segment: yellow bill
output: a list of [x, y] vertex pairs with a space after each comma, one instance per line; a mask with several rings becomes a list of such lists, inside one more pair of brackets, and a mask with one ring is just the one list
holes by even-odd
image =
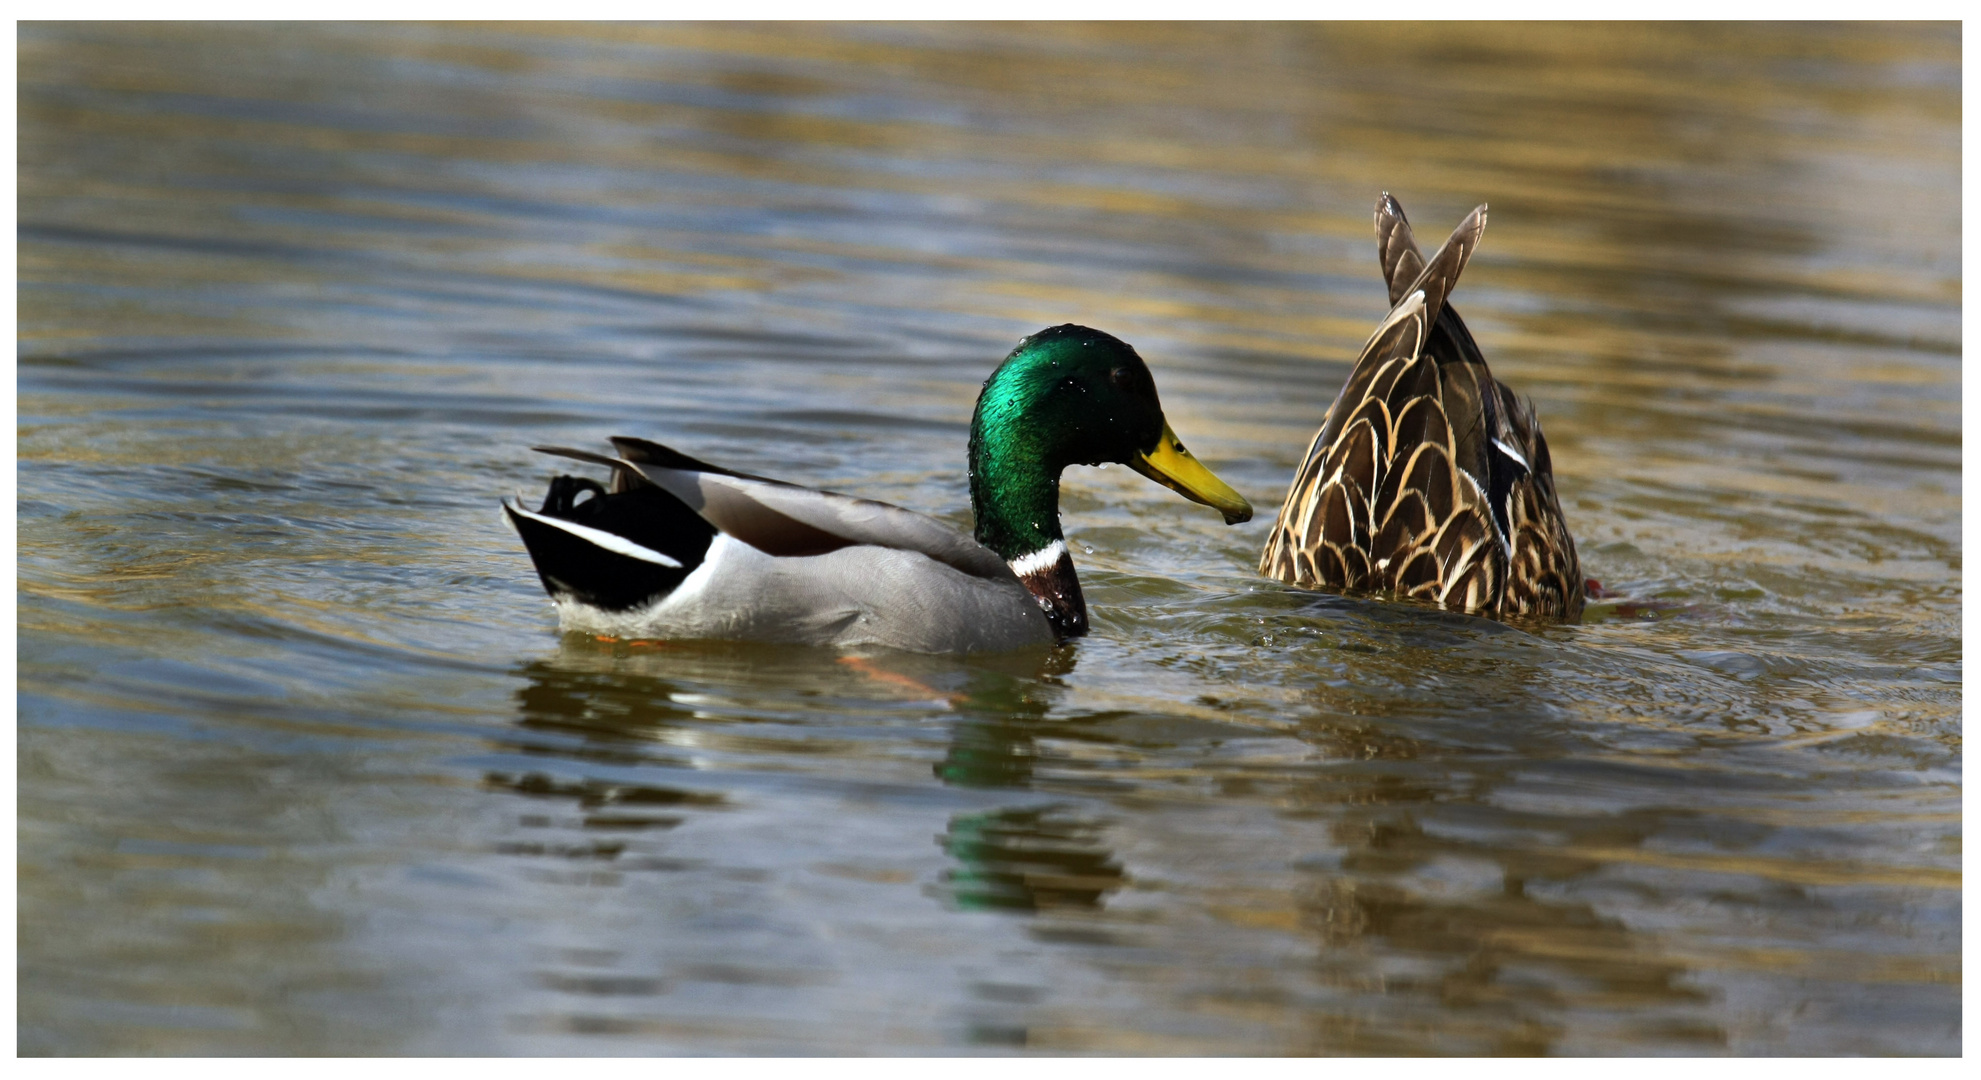
[[1178, 492], [1191, 500], [1213, 507], [1222, 513], [1226, 524], [1235, 524], [1249, 520], [1254, 512], [1248, 501], [1212, 473], [1182, 446], [1166, 422], [1161, 438], [1153, 450], [1137, 455], [1126, 464], [1151, 480]]

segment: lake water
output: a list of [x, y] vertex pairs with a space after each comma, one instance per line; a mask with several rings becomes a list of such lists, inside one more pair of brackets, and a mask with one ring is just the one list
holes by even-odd
[[[18, 649], [18, 1045], [24, 1054], [560, 1053], [1953, 1054], [1961, 1051], [1960, 34], [1955, 26], [396, 26], [24, 24], [19, 28]], [[961, 658], [565, 638], [497, 499], [540, 490], [557, 465], [526, 448], [639, 434], [733, 466], [968, 520], [964, 446], [978, 384], [1021, 335], [1068, 320], [1112, 331], [1148, 358], [1176, 432], [1261, 512], [1238, 528], [1123, 469], [1069, 469], [1063, 510], [1095, 632], [1053, 653]], [[1430, 245], [1481, 201], [1492, 221], [1455, 297], [1498, 375], [1535, 400], [1586, 571], [1616, 593], [1579, 626], [1538, 630], [1285, 588], [1252, 571], [1289, 476], [1384, 302], [1369, 216], [1378, 192], [1395, 192]]]

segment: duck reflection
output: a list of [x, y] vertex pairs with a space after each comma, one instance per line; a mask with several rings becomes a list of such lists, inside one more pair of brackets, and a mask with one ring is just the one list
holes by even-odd
[[518, 672], [528, 682], [515, 692], [519, 726], [527, 732], [579, 737], [577, 746], [564, 745], [557, 752], [607, 764], [629, 764], [654, 758], [657, 732], [691, 719], [692, 712], [675, 704], [676, 687], [666, 680], [601, 663], [598, 650], [572, 651], [553, 660], [539, 660], [523, 665]]
[[935, 775], [948, 785], [975, 788], [1028, 788], [1032, 782], [1037, 736], [1045, 724], [1052, 700], [1064, 686], [1061, 677], [1071, 672], [1076, 662], [1074, 648], [1062, 647], [1053, 650], [1037, 665], [1001, 665], [978, 670], [954, 704], [959, 716], [951, 731], [950, 745], [943, 761], [934, 766]]
[[944, 891], [960, 909], [1034, 912], [1051, 908], [1100, 908], [1103, 897], [1125, 884], [1125, 872], [1099, 840], [1103, 826], [1058, 807], [1011, 808], [954, 817], [939, 844], [960, 865], [944, 875]]
[[[1554, 1051], [1572, 1010], [1585, 1014], [1573, 1025], [1588, 1036], [1591, 1012], [1611, 1016], [1620, 1045], [1674, 1044], [1700, 1050], [1724, 1046], [1728, 1038], [1711, 1013], [1712, 995], [1687, 984], [1688, 966], [1665, 958], [1622, 920], [1600, 913], [1591, 903], [1551, 893], [1595, 869], [1597, 864], [1433, 836], [1407, 814], [1344, 819], [1336, 831], [1359, 834], [1341, 869], [1297, 890], [1294, 901], [1301, 925], [1319, 942], [1315, 976], [1326, 986], [1364, 988], [1370, 979], [1372, 950], [1387, 955], [1379, 992], [1390, 998], [1419, 997], [1451, 1018], [1441, 1025], [1446, 1049], [1469, 1053], [1538, 1054]], [[1397, 1052], [1409, 1049], [1390, 1034], [1330, 1025], [1329, 1038], [1351, 1037], [1357, 1045], [1336, 1052]], [[1467, 862], [1490, 867], [1497, 887], [1449, 888], [1450, 868]]]
[[[1727, 1044], [1709, 993], [1690, 984], [1688, 963], [1661, 955], [1658, 941], [1597, 908], [1606, 887], [1633, 907], [1648, 886], [1603, 881], [1609, 861], [1587, 853], [1634, 848], [1688, 826], [1689, 812], [1631, 809], [1630, 784], [1645, 781], [1619, 768], [1612, 779], [1580, 749], [1575, 718], [1547, 699], [1549, 651], [1528, 647], [1530, 640], [1496, 630], [1482, 642], [1445, 642], [1444, 655], [1428, 656], [1416, 633], [1376, 641], [1350, 684], [1317, 686], [1309, 695], [1316, 712], [1300, 736], [1335, 759], [1333, 764], [1256, 793], [1282, 802], [1293, 820], [1325, 820], [1331, 855], [1289, 897], [1294, 924], [1315, 943], [1314, 979], [1332, 990], [1380, 993], [1399, 1017], [1411, 1015], [1408, 999], [1419, 998], [1437, 1050], [1479, 1054], [1535, 1054], [1555, 1051], [1567, 1031], [1585, 1039], [1606, 1025], [1619, 1046], [1657, 1045], [1694, 1053]], [[1426, 1033], [1405, 1022], [1377, 1031], [1344, 1015], [1318, 1015], [1311, 1048], [1333, 1053], [1424, 1053]], [[1607, 786], [1614, 779], [1616, 812], [1513, 811], [1534, 788], [1578, 793]]]
[[[591, 886], [618, 884], [620, 871], [688, 869], [688, 864], [664, 856], [659, 837], [685, 823], [693, 813], [725, 809], [730, 803], [723, 793], [676, 786], [641, 777], [634, 769], [645, 766], [686, 767], [681, 753], [666, 742], [667, 734], [698, 721], [694, 711], [676, 702], [683, 696], [677, 683], [650, 673], [647, 664], [630, 658], [627, 644], [568, 639], [556, 655], [522, 665], [516, 672], [525, 681], [515, 692], [516, 731], [497, 738], [514, 755], [541, 760], [541, 767], [488, 770], [482, 779], [488, 789], [522, 797], [534, 805], [518, 815], [513, 833], [493, 845], [497, 853], [529, 859], [534, 880]], [[681, 775], [670, 769], [648, 775]]]
[[[1102, 842], [1106, 822], [1064, 805], [1030, 805], [955, 816], [937, 843], [959, 865], [945, 874], [940, 893], [960, 909], [1030, 913], [1051, 909], [1096, 909], [1127, 881], [1124, 869]], [[936, 777], [957, 788], [1032, 789], [1039, 737], [1047, 732], [1062, 737], [1091, 726], [1092, 720], [1048, 720], [1051, 704], [1077, 660], [1074, 649], [1061, 647], [1033, 667], [989, 666], [978, 672], [954, 704], [959, 714], [945, 758], [933, 767]]]

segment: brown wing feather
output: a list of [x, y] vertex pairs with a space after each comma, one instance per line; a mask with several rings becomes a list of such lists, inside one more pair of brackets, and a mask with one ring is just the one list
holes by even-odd
[[[1357, 453], [1373, 441], [1368, 486], [1355, 493], [1365, 502], [1381, 487], [1388, 462], [1394, 458], [1391, 415], [1382, 396], [1371, 396], [1372, 384], [1392, 387], [1397, 369], [1416, 363], [1424, 334], [1421, 297], [1413, 295], [1397, 306], [1373, 334], [1303, 460], [1262, 553], [1261, 573], [1297, 584], [1345, 588], [1346, 566], [1337, 555], [1328, 561], [1320, 557], [1329, 540], [1326, 531], [1330, 494], [1338, 492], [1344, 507], [1351, 494], [1342, 488], [1346, 473], [1342, 467], [1354, 444]], [[1380, 520], [1375, 505], [1364, 521]], [[1341, 535], [1332, 538], [1337, 545], [1353, 537]], [[1365, 477], [1356, 475], [1357, 486]]]
[[1524, 452], [1532, 472], [1512, 486], [1508, 501], [1511, 560], [1507, 593], [1503, 606], [1505, 615], [1576, 622], [1580, 619], [1586, 600], [1584, 580], [1575, 545], [1559, 506], [1547, 444], [1530, 403], [1519, 401], [1503, 383], [1497, 386], [1510, 406], [1505, 410], [1514, 444]]
[[1428, 261], [1422, 257], [1400, 204], [1385, 193], [1375, 212], [1378, 252], [1393, 308], [1366, 345], [1302, 461], [1260, 559], [1261, 573], [1301, 587], [1391, 594], [1497, 618], [1580, 619], [1584, 598], [1580, 566], [1555, 493], [1548, 450], [1532, 408], [1495, 379], [1462, 320], [1446, 301], [1484, 230], [1486, 207], [1475, 208]]

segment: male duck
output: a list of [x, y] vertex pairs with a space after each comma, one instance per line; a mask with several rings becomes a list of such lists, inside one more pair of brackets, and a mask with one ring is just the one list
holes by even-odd
[[1399, 203], [1385, 192], [1375, 208], [1375, 230], [1392, 308], [1365, 346], [1299, 468], [1260, 558], [1260, 573], [1297, 586], [1330, 590], [1392, 593], [1487, 617], [1579, 621], [1586, 596], [1579, 561], [1557, 499], [1547, 444], [1531, 406], [1493, 376], [1467, 328], [1447, 299], [1486, 225], [1485, 205], [1474, 209], [1426, 264]]
[[640, 439], [613, 438], [617, 457], [546, 446], [538, 451], [611, 467], [610, 483], [557, 476], [538, 511], [504, 501], [507, 516], [522, 537], [566, 629], [642, 638], [707, 638], [843, 646], [878, 645], [926, 653], [1001, 650], [1074, 638], [1088, 631], [1085, 603], [1058, 520], [1059, 479], [1066, 465], [1118, 462], [1223, 513], [1227, 524], [1249, 520], [1252, 507], [1185, 450], [1165, 420], [1151, 373], [1132, 347], [1101, 331], [1065, 324], [1025, 338], [983, 385], [972, 423], [969, 453], [975, 540], [926, 515], [891, 505], [734, 472]]

